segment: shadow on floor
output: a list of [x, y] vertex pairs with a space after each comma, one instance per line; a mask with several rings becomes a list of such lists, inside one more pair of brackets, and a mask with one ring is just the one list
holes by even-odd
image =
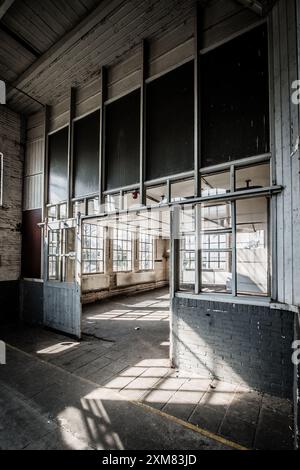
[[[130, 400], [138, 401], [249, 448], [266, 449], [289, 449], [293, 448], [292, 429], [292, 405], [290, 401], [259, 393], [243, 385], [226, 383], [174, 370], [169, 367], [168, 291], [161, 290], [99, 302], [85, 309], [83, 320], [84, 340], [80, 342], [71, 340], [60, 334], [37, 328], [8, 329], [3, 336], [6, 341], [31, 355], [26, 357], [15, 351], [9, 351], [10, 356], [7, 367], [0, 369], [0, 379], [4, 385], [1, 398], [6, 410], [2, 416], [7, 439], [0, 440], [0, 446], [15, 446], [17, 441], [20, 448], [61, 448], [65, 445], [71, 448], [140, 449], [192, 449], [199, 445], [205, 448], [219, 448], [217, 441], [209, 442], [197, 433], [190, 434], [180, 426], [175, 428], [161, 416], [149, 417], [149, 412], [137, 408]], [[17, 438], [17, 429], [10, 425], [11, 415], [16, 414], [16, 421], [24, 419], [17, 412], [28, 406], [27, 413], [45, 434], [35, 433], [34, 423], [31, 442], [27, 442], [27, 434], [21, 432]], [[154, 436], [149, 432], [157, 426], [161, 426], [161, 433], [153, 432]], [[25, 430], [28, 417], [25, 412]], [[41, 359], [46, 362], [37, 361], [33, 357]]]

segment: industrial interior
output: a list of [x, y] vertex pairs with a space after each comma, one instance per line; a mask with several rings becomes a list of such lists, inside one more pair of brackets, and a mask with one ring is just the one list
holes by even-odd
[[[0, 417], [12, 432], [0, 435], [0, 449], [148, 449], [224, 449], [298, 449], [299, 366], [292, 358], [293, 348], [299, 338], [300, 224], [299, 107], [291, 98], [300, 74], [300, 5], [296, 0], [163, 0], [60, 0], [0, 0], [0, 83], [6, 95], [0, 111], [0, 340], [6, 348], [6, 361], [0, 357], [0, 400], [9, 404]], [[33, 422], [31, 438], [24, 432], [28, 422]]]

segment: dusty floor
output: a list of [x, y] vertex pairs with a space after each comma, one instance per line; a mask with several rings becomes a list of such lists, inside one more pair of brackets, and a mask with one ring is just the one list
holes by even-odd
[[[8, 342], [8, 361], [6, 366], [0, 366], [0, 448], [70, 448], [183, 449], [206, 448], [215, 449], [231, 446], [219, 443], [218, 436], [228, 439], [248, 448], [265, 449], [292, 449], [292, 402], [250, 390], [246, 387], [180, 373], [169, 367], [169, 308], [168, 293], [164, 288], [156, 291], [125, 297], [120, 297], [85, 307], [83, 319], [83, 341], [78, 342], [59, 334], [38, 328], [6, 329], [1, 336]], [[194, 431], [198, 427], [216, 434], [216, 440]], [[171, 417], [181, 418], [182, 422], [175, 422]], [[32, 433], [24, 432], [29, 425]]]

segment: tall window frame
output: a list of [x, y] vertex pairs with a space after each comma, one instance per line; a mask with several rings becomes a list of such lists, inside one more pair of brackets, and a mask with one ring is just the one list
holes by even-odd
[[154, 245], [155, 241], [154, 237], [150, 234], [146, 233], [139, 229], [138, 246], [138, 251], [139, 271], [154, 271]]
[[84, 223], [82, 233], [82, 274], [100, 274], [104, 273], [104, 265], [105, 243], [105, 227], [98, 224], [88, 223]]
[[112, 248], [112, 252], [113, 272], [117, 273], [120, 272], [131, 272], [133, 267], [133, 239], [132, 232], [127, 228], [113, 228]]

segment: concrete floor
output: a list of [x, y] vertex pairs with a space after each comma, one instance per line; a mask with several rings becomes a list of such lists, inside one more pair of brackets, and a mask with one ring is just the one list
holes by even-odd
[[[231, 443], [224, 443], [222, 437], [247, 448], [268, 449], [292, 449], [292, 405], [290, 401], [258, 393], [243, 386], [207, 379], [176, 371], [169, 367], [169, 308], [168, 293], [166, 288], [129, 297], [123, 296], [84, 307], [83, 324], [83, 340], [78, 342], [56, 333], [37, 328], [6, 329], [1, 335], [9, 345], [7, 366], [0, 366], [0, 448], [68, 448], [83, 449], [87, 448], [108, 449], [209, 449], [232, 448]], [[206, 431], [216, 434], [211, 437]]]

